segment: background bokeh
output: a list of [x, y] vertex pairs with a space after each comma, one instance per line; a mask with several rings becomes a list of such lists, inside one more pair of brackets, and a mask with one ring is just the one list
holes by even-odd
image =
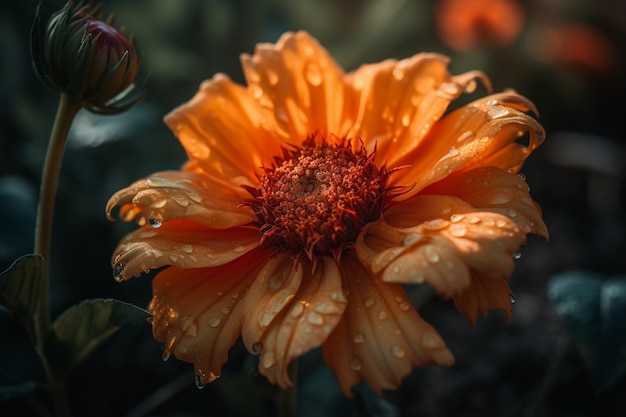
[[[51, 304], [53, 317], [84, 298], [110, 297], [146, 307], [151, 295], [149, 275], [118, 284], [112, 278], [109, 258], [119, 239], [135, 225], [105, 220], [104, 204], [115, 191], [152, 172], [180, 167], [186, 155], [161, 119], [172, 109], [193, 96], [201, 81], [220, 71], [243, 83], [238, 54], [253, 52], [256, 42], [275, 42], [283, 31], [305, 29], [318, 39], [347, 71], [362, 63], [408, 57], [423, 50], [450, 55], [452, 74], [480, 68], [490, 77], [495, 91], [512, 87], [537, 105], [548, 139], [523, 167], [534, 198], [541, 204], [550, 233], [549, 242], [530, 237], [511, 281], [517, 301], [511, 322], [507, 325], [498, 311], [471, 327], [450, 303], [416, 292], [412, 294], [424, 317], [438, 329], [458, 359], [455, 367], [416, 369], [398, 390], [376, 400], [360, 386], [358, 400], [344, 399], [317, 351], [301, 360], [300, 416], [616, 416], [626, 410], [626, 385], [624, 381], [603, 392], [597, 393], [562, 321], [548, 298], [547, 283], [553, 275], [570, 270], [592, 271], [608, 278], [625, 273], [626, 223], [626, 136], [624, 127], [626, 83], [626, 3], [622, 0], [464, 0], [460, 2], [437, 0], [184, 0], [105, 0], [105, 12], [115, 12], [115, 23], [135, 34], [148, 76], [146, 100], [120, 116], [97, 116], [81, 111], [72, 127], [59, 182], [53, 240]], [[175, 360], [161, 362], [161, 348], [152, 338], [148, 323], [124, 328], [101, 346], [77, 368], [68, 382], [72, 404], [79, 416], [272, 416], [271, 388], [254, 374], [255, 362], [239, 344], [234, 347], [221, 379], [199, 391], [195, 386], [192, 366]], [[0, 3], [0, 270], [7, 268], [15, 258], [32, 251], [34, 222], [41, 169], [58, 97], [35, 78], [29, 55], [29, 33], [37, 1], [25, 0]], [[33, 410], [22, 397], [0, 402], [0, 415], [33, 416]], [[17, 343], [2, 334], [0, 344]]]

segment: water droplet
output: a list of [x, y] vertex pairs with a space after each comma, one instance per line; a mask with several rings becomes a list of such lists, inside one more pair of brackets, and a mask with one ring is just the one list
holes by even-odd
[[314, 86], [319, 86], [322, 82], [323, 79], [321, 70], [319, 66], [316, 62], [311, 61], [306, 65], [305, 72], [305, 77], [308, 82]]
[[322, 314], [329, 314], [338, 312], [338, 310], [335, 304], [330, 302], [323, 302], [315, 306], [314, 310]]
[[167, 203], [167, 199], [165, 198], [160, 198], [153, 202], [151, 206], [153, 208], [163, 208]]
[[365, 337], [363, 333], [358, 333], [354, 335], [353, 342], [357, 344], [361, 344], [365, 342]]
[[262, 355], [261, 363], [262, 361], [262, 365], [266, 370], [274, 365], [276, 361], [274, 352], [267, 352]]
[[264, 312], [263, 312], [259, 314], [258, 321], [262, 328], [266, 327], [270, 324], [274, 317], [274, 316], [275, 315]]
[[511, 304], [513, 304], [517, 301], [515, 297], [513, 295], [509, 295], [509, 297]]
[[465, 216], [461, 214], [454, 214], [450, 216], [450, 221], [453, 223], [457, 223], [461, 221], [465, 218]]
[[316, 325], [319, 326], [323, 325], [324, 321], [323, 317], [320, 314], [313, 312], [308, 315], [307, 320], [310, 324]]
[[490, 203], [496, 205], [500, 205], [509, 203], [511, 201], [509, 197], [508, 196], [500, 195], [495, 195], [497, 196], [493, 196], [490, 200]]
[[392, 74], [395, 80], [400, 81], [404, 78], [404, 69], [397, 67], [393, 69]]
[[170, 353], [168, 351], [164, 351], [162, 354], [161, 358], [164, 362], [169, 360], [170, 356]]
[[193, 247], [189, 245], [185, 245], [180, 249], [184, 252], [189, 253], [189, 254], [193, 252]]
[[219, 326], [221, 322], [221, 320], [219, 317], [215, 317], [210, 320], [208, 324], [209, 324], [210, 327], [215, 328]]
[[182, 207], [186, 207], [189, 206], [189, 200], [186, 198], [182, 196], [172, 196], [171, 198]]
[[304, 311], [305, 307], [304, 304], [300, 303], [296, 303], [291, 309], [290, 314], [293, 318], [297, 318], [297, 317], [301, 316]]
[[408, 127], [411, 121], [411, 114], [407, 112], [407, 113], [404, 114], [401, 119], [401, 122], [404, 127]]
[[409, 303], [407, 301], [403, 301], [399, 303], [399, 306], [398, 306], [401, 311], [409, 311], [411, 307]]
[[125, 265], [121, 263], [119, 263], [115, 265], [113, 273], [113, 277], [117, 282], [121, 282], [125, 280]]
[[377, 316], [379, 320], [383, 320], [387, 318], [387, 314], [384, 310], [380, 310], [377, 315]]
[[280, 78], [277, 72], [273, 70], [268, 68], [266, 71], [268, 81], [271, 86], [276, 86], [280, 80]]
[[397, 345], [393, 345], [391, 348], [391, 353], [394, 357], [399, 358], [403, 358], [406, 354], [405, 350], [399, 346]]
[[477, 224], [481, 222], [481, 221], [480, 217], [476, 216], [473, 216], [468, 219], [469, 223], [473, 224]]
[[364, 301], [364, 304], [366, 308], [370, 308], [376, 301], [374, 298], [370, 297]]
[[467, 228], [465, 225], [461, 224], [454, 224], [450, 226], [449, 231], [452, 236], [458, 237], [462, 237], [466, 235], [467, 233]]
[[198, 389], [202, 389], [204, 388], [206, 384], [202, 381], [202, 376], [201, 378], [200, 374], [196, 373], [195, 376], [195, 384]]
[[513, 258], [516, 260], [517, 260], [521, 259], [522, 255], [522, 253], [520, 252], [516, 252], [513, 254]]
[[360, 371], [362, 368], [362, 362], [359, 358], [355, 357], [353, 358], [352, 359], [350, 365], [351, 369], [355, 371]]
[[409, 234], [404, 238], [403, 243], [404, 246], [409, 246], [421, 240], [424, 236], [421, 234]]
[[511, 209], [510, 208], [507, 212], [507, 215], [512, 218], [518, 217], [517, 216], [517, 212], [515, 210]]
[[225, 315], [231, 314], [229, 313], [231, 312], [230, 308], [227, 307], [223, 307], [221, 310], [222, 314]]
[[162, 220], [158, 218], [150, 218], [148, 221], [149, 225], [153, 228], [160, 228], [162, 225]]
[[430, 245], [424, 247], [424, 254], [427, 260], [432, 263], [436, 263], [440, 261], [440, 257], [438, 253], [436, 252], [435, 251], [434, 247]]
[[261, 352], [262, 348], [262, 344], [260, 342], [256, 342], [252, 345], [251, 349], [253, 354], [258, 354]]

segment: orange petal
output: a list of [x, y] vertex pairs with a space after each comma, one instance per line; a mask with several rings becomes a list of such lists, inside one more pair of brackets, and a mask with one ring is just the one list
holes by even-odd
[[504, 311], [506, 315], [506, 321], [509, 322], [512, 311], [512, 292], [506, 280], [499, 276], [490, 276], [478, 274], [472, 275], [472, 282], [470, 286], [460, 293], [453, 295], [452, 298], [456, 307], [466, 318], [471, 323], [475, 326], [478, 313], [486, 317], [489, 311], [495, 309], [500, 309]]
[[165, 117], [165, 121], [181, 142], [190, 158], [198, 163], [207, 174], [230, 180], [232, 184], [258, 185], [258, 174], [262, 173], [261, 166], [271, 166], [273, 155], [281, 155], [281, 144], [276, 136], [264, 127], [264, 116], [258, 104], [249, 94], [245, 88], [234, 83], [225, 75], [217, 74], [211, 79], [204, 82], [194, 97], [188, 102], [180, 106]]
[[300, 288], [291, 301], [271, 323], [262, 335], [259, 371], [273, 383], [278, 383], [281, 387], [286, 388], [292, 385], [287, 372], [289, 363], [294, 359], [321, 345], [338, 323], [345, 308], [347, 300], [342, 288], [342, 280], [338, 269], [332, 258], [324, 257], [312, 272], [310, 263], [304, 263], [299, 265], [304, 274]]
[[[496, 168], [481, 168], [469, 172], [454, 174], [438, 184], [425, 190], [436, 194], [420, 195], [391, 206], [384, 214], [382, 220], [367, 225], [357, 240], [357, 255], [376, 272], [381, 271], [383, 280], [389, 282], [414, 283], [426, 283], [436, 288], [439, 293], [449, 296], [458, 294], [472, 285], [471, 276], [478, 273], [486, 276], [509, 277], [514, 267], [514, 255], [525, 241], [527, 233], [548, 234], [539, 210], [528, 194], [528, 187], [519, 176]], [[439, 194], [444, 192], [458, 196], [448, 196]]]
[[220, 376], [222, 365], [226, 362], [229, 350], [241, 333], [241, 326], [247, 312], [240, 301], [266, 261], [266, 254], [255, 251], [242, 256], [238, 261], [212, 268], [181, 269], [174, 267], [167, 268], [156, 276], [153, 282], [153, 297], [148, 309], [153, 315], [153, 333], [156, 340], [164, 344], [164, 358], [174, 355], [181, 360], [192, 363], [201, 383], [208, 383]]
[[[470, 170], [478, 167], [493, 166], [506, 170], [518, 171], [529, 154], [542, 143], [545, 133], [540, 124], [534, 119], [522, 111], [534, 111], [534, 106], [528, 100], [512, 91], [485, 97], [454, 111], [440, 120], [417, 147], [398, 161], [399, 165], [409, 165], [390, 178], [392, 184], [401, 186], [414, 185], [412, 191], [399, 196], [399, 199], [409, 198], [431, 184], [441, 180], [459, 169]], [[528, 135], [528, 144], [518, 143], [519, 138]]]
[[348, 295], [348, 305], [340, 322], [322, 346], [325, 359], [337, 377], [342, 391], [350, 397], [350, 388], [364, 379], [379, 395], [382, 390], [396, 388], [404, 377], [416, 366], [426, 366], [431, 364], [450, 365], [454, 362], [453, 356], [438, 333], [420, 317], [408, 300], [401, 285], [385, 283], [371, 274], [356, 258], [348, 255], [341, 259], [340, 267], [345, 290]]
[[443, 114], [450, 103], [464, 92], [467, 88], [472, 89], [478, 77], [490, 89], [488, 79], [481, 73], [476, 71], [452, 77], [447, 70], [448, 59], [442, 55], [423, 53], [401, 61], [389, 60], [374, 64], [364, 65], [348, 76], [348, 80], [361, 94], [359, 106], [353, 129], [349, 136], [361, 138], [371, 151], [376, 145], [379, 160], [392, 166], [402, 157], [415, 151], [431, 128]]
[[548, 230], [541, 217], [542, 213], [536, 202], [532, 200], [529, 188], [523, 177], [512, 172], [508, 172], [492, 167], [483, 167], [464, 172], [458, 172], [424, 190], [424, 193], [453, 195], [470, 204], [477, 209], [501, 214], [515, 221], [525, 233], [531, 233], [548, 238]]
[[135, 219], [139, 225], [158, 224], [176, 219], [185, 218], [212, 228], [223, 229], [249, 223], [253, 217], [252, 212], [247, 208], [240, 207], [242, 201], [249, 196], [243, 188], [229, 184], [212, 177], [191, 171], [191, 164], [190, 169], [183, 171], [173, 171], [156, 173], [135, 182], [128, 187], [117, 192], [108, 201], [106, 211], [108, 218], [112, 221], [112, 211], [116, 206], [120, 206], [119, 216], [127, 222]]
[[283, 34], [275, 45], [266, 43], [257, 45], [254, 55], [242, 54], [241, 60], [250, 95], [266, 111], [265, 116], [275, 124], [274, 128], [286, 142], [298, 145], [307, 137], [316, 132], [331, 139], [333, 134], [339, 137], [345, 134], [353, 123], [352, 114], [356, 96], [345, 83], [343, 71], [326, 51], [317, 41], [305, 32], [289, 33]]
[[145, 226], [130, 233], [121, 240], [113, 254], [112, 261], [117, 280], [125, 280], [137, 274], [168, 265], [172, 265], [182, 268], [201, 268], [221, 265], [236, 259], [260, 245], [260, 235], [257, 228], [249, 227], [237, 227], [226, 230], [217, 230], [186, 220], [175, 220], [164, 223], [157, 229]]

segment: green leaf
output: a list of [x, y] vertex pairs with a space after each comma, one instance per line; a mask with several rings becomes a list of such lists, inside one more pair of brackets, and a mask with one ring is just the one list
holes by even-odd
[[103, 341], [122, 326], [146, 320], [150, 315], [147, 311], [131, 304], [111, 299], [93, 299], [86, 300], [75, 306], [69, 308], [56, 319], [52, 326], [46, 342], [45, 350], [55, 375], [62, 378], [66, 377], [74, 366], [86, 356]]
[[43, 256], [36, 254], [29, 254], [19, 258], [5, 271], [0, 276], [0, 302], [5, 306], [13, 313], [17, 315], [24, 326], [29, 336], [34, 341], [35, 329], [34, 320], [42, 297], [46, 296], [43, 292]]
[[597, 391], [601, 392], [615, 385], [626, 374], [626, 276], [607, 279], [595, 273], [580, 271], [572, 271], [560, 274], [552, 278], [548, 286], [548, 294], [557, 311], [564, 319], [567, 327], [582, 357], [591, 379]]

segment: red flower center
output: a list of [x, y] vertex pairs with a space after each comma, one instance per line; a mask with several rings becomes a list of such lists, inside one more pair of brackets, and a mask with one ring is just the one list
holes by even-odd
[[315, 145], [315, 138], [311, 137], [305, 141], [301, 147], [285, 152], [282, 158], [277, 158], [274, 166], [266, 169], [258, 188], [245, 187], [254, 197], [243, 204], [252, 208], [256, 216], [255, 224], [262, 233], [262, 243], [273, 247], [276, 252], [288, 251], [298, 256], [305, 255], [312, 260], [321, 255], [331, 255], [337, 260], [343, 251], [352, 247], [363, 226], [379, 217], [390, 198], [390, 190], [385, 186], [390, 172], [384, 167], [377, 167], [373, 161], [374, 153], [368, 155], [364, 147], [354, 152], [348, 140], [334, 146], [324, 142], [320, 145]]

